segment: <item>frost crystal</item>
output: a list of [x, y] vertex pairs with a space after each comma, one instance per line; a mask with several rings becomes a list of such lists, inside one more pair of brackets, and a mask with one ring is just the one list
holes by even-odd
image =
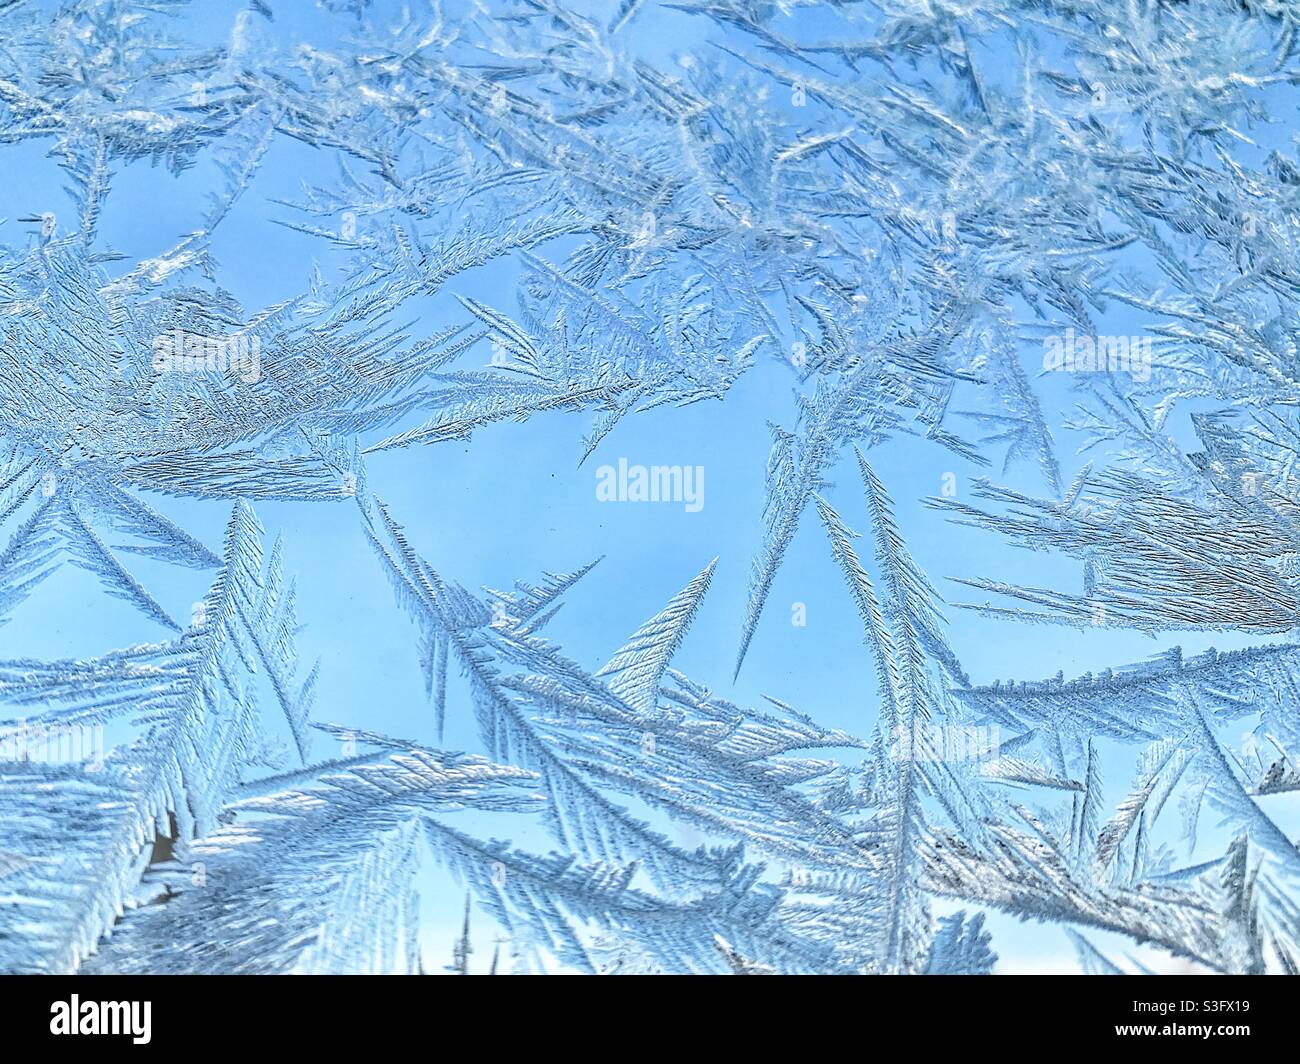
[[1032, 968], [1020, 922], [1053, 924], [1057, 952], [1092, 974], [1171, 970], [1300, 974], [1300, 824], [1285, 797], [1300, 789], [1300, 185], [1297, 15], [1287, 4], [999, 0], [978, 4], [614, 0], [315, 5], [16, 1], [0, 9], [0, 273], [0, 972], [623, 972], [979, 974]]

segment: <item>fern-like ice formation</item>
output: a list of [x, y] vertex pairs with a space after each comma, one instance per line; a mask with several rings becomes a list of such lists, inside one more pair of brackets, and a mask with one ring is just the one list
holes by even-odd
[[[980, 5], [705, 2], [488, 1], [475, 5], [322, 4], [307, 23], [273, 5], [18, 0], [0, 5], [0, 145], [6, 173], [38, 175], [6, 194], [0, 241], [0, 626], [0, 825], [0, 972], [422, 972], [446, 967], [426, 955], [429, 906], [457, 929], [451, 971], [983, 974], [999, 969], [999, 935], [1016, 920], [1058, 923], [1081, 968], [1104, 975], [1187, 962], [1212, 972], [1300, 972], [1300, 830], [1277, 797], [1300, 789], [1300, 491], [1300, 164], [1296, 162], [1297, 12], [1285, 3], [1000, 0]], [[721, 453], [770, 437], [769, 453], [745, 458], [760, 503], [717, 551], [675, 541], [670, 567], [599, 531], [606, 560], [528, 581], [511, 556], [492, 559], [511, 590], [464, 587], [474, 532], [452, 498], [414, 507], [408, 482], [462, 449], [488, 470], [506, 453], [483, 445], [522, 421], [552, 426], [583, 471], [636, 424], [705, 426]], [[312, 644], [330, 618], [301, 607], [292, 576], [308, 549], [302, 520], [345, 513], [360, 580], [388, 580], [429, 699], [401, 708], [405, 739], [382, 733], [374, 705], [348, 703]], [[855, 660], [830, 667], [872, 680], [847, 706], [821, 664], [762, 673], [769, 705], [725, 692], [772, 650], [774, 601], [819, 564], [839, 582], [820, 601], [861, 624]], [[1132, 640], [1218, 633], [1232, 648], [1134, 650], [1086, 675], [994, 681], [980, 641], [1014, 644], [1031, 623]], [[286, 296], [251, 302], [236, 230], [252, 211], [303, 254]], [[49, 617], [71, 587], [107, 597], [148, 636], [35, 655], [14, 646], [82, 646]], [[173, 188], [186, 222], [169, 242], [117, 213], [139, 184]], [[609, 567], [630, 566], [664, 606], [618, 642]], [[559, 609], [594, 585], [603, 667], [555, 633]], [[545, 482], [512, 506], [521, 537], [552, 519]], [[1043, 566], [1023, 571], [968, 544], [1027, 548]], [[956, 580], [955, 608], [983, 627], [948, 626], [939, 578]], [[287, 151], [308, 161], [287, 193], [271, 172]], [[48, 757], [62, 739], [89, 736], [93, 749]], [[479, 927], [503, 936], [486, 962]], [[186, 608], [183, 579], [208, 588]]]

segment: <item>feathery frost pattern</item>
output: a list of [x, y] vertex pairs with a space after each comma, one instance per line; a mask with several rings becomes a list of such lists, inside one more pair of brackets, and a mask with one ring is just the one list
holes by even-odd
[[1003, 0], [983, 5], [523, 0], [453, 3], [0, 2], [0, 152], [13, 183], [0, 200], [0, 973], [990, 974], [1069, 964], [1088, 974], [1300, 973], [1300, 565], [1300, 25], [1288, 4]]

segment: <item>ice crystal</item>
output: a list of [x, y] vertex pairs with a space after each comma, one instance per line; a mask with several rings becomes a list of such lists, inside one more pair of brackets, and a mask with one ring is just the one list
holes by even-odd
[[[473, 5], [319, 4], [305, 23], [272, 5], [20, 0], [0, 5], [0, 147], [7, 173], [37, 175], [8, 193], [0, 246], [0, 620], [8, 643], [0, 667], [0, 970], [8, 972], [420, 972], [432, 970], [421, 927], [434, 874], [458, 882], [437, 900], [456, 929], [450, 971], [989, 974], [1012, 919], [1056, 923], [1086, 972], [1148, 971], [1175, 957], [1217, 972], [1300, 971], [1300, 853], [1280, 795], [1299, 790], [1300, 444], [1300, 166], [1296, 160], [1297, 16], [1283, 3], [814, 3], [498, 0]], [[728, 495], [727, 554], [682, 537], [670, 565], [599, 527], [600, 550], [542, 573], [510, 556], [492, 559], [508, 590], [469, 587], [475, 534], [460, 500], [424, 489], [426, 471], [467, 451], [490, 478], [505, 454], [490, 442], [526, 422], [563, 435], [570, 461], [511, 504], [521, 557], [542, 525], [568, 519], [547, 493], [641, 425], [705, 426], [721, 455], [745, 451], [755, 490]], [[301, 609], [293, 575], [314, 547], [302, 521], [345, 513], [359, 580], [387, 579], [429, 699], [399, 715], [409, 739], [382, 733], [377, 705], [350, 704], [314, 633], [337, 618]], [[993, 680], [979, 640], [1010, 644], [1044, 628], [1127, 641], [1183, 633], [1191, 649], [1130, 650], [1082, 675]], [[795, 578], [860, 625], [860, 645], [822, 627], [817, 651], [852, 662], [784, 660], [765, 706], [735, 686], [773, 646], [776, 602]], [[70, 589], [106, 597], [145, 632], [85, 653], [58, 623], [31, 620]], [[271, 299], [240, 235], [248, 211], [274, 226], [302, 270]], [[608, 637], [621, 564], [663, 605], [622, 641]], [[189, 212], [169, 244], [114, 212], [124, 196]], [[604, 655], [553, 621], [576, 596]], [[656, 500], [671, 498], [681, 467], [654, 467]], [[865, 678], [850, 707], [827, 672]], [[89, 735], [94, 749], [49, 758], [50, 745]], [[13, 651], [37, 630], [59, 653]], [[286, 193], [276, 158], [305, 162]], [[208, 588], [184, 615], [186, 578]]]

